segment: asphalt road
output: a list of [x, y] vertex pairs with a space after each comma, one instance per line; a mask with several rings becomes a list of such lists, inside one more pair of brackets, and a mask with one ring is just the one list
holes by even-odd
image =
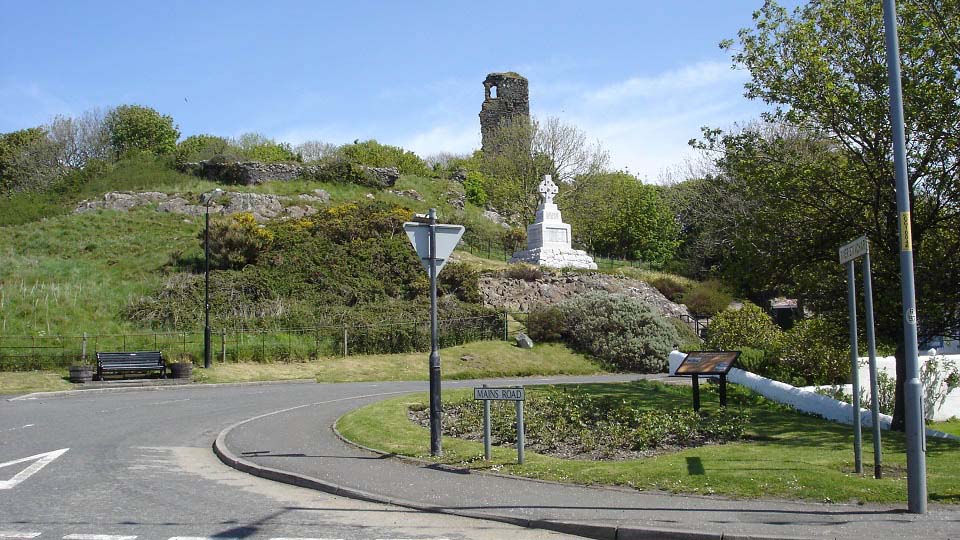
[[265, 412], [336, 399], [356, 400], [357, 405], [382, 398], [383, 394], [428, 390], [426, 382], [319, 385], [314, 383], [230, 386], [201, 386], [87, 394], [0, 402], [0, 539], [77, 540], [270, 539], [494, 539], [574, 538], [565, 535], [454, 516], [423, 513], [397, 507], [353, 500], [256, 478], [226, 467], [212, 453], [211, 446], [218, 433], [229, 425]]

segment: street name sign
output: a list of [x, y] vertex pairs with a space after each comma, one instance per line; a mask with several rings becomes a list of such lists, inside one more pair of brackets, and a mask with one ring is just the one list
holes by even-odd
[[[443, 267], [464, 233], [465, 229], [462, 225], [436, 224], [436, 251], [435, 255], [437, 272], [439, 274]], [[421, 262], [429, 274], [430, 268], [430, 243], [429, 224], [416, 222], [405, 222], [403, 227]]]
[[525, 401], [525, 388], [497, 388], [482, 387], [478, 388], [474, 388], [474, 400], [491, 400], [514, 401]]
[[869, 239], [865, 236], [860, 237], [839, 248], [839, 258], [841, 265], [856, 259], [868, 253], [869, 253]]

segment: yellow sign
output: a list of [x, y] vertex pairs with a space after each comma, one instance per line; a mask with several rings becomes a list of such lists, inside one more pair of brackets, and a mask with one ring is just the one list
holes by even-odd
[[900, 227], [901, 251], [912, 251], [912, 242], [911, 238], [912, 236], [910, 222], [910, 212], [902, 212], [900, 215]]

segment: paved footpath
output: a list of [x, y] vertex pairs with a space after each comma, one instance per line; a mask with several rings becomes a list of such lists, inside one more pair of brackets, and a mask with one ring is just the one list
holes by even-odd
[[[577, 486], [450, 469], [398, 460], [355, 447], [339, 439], [331, 428], [338, 417], [356, 408], [400, 393], [386, 383], [365, 388], [357, 396], [272, 412], [235, 424], [219, 434], [214, 448], [223, 461], [237, 468], [267, 478], [363, 499], [391, 503], [418, 509], [496, 520], [595, 538], [618, 540], [657, 538], [698, 539], [774, 538], [903, 539], [960, 539], [960, 511], [956, 507], [931, 504], [927, 515], [906, 514], [903, 505], [892, 506], [802, 503], [768, 500], [737, 500], [700, 496], [682, 496], [609, 487]], [[444, 382], [445, 387], [472, 386], [477, 382]], [[523, 384], [537, 384], [531, 380], [522, 380]]]

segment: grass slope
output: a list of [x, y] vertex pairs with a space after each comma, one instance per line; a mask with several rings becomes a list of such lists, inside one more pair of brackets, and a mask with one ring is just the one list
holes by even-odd
[[[429, 431], [409, 421], [406, 410], [412, 405], [423, 407], [429, 398], [424, 394], [409, 395], [373, 404], [340, 418], [336, 427], [345, 437], [361, 444], [390, 452], [476, 469], [491, 469], [521, 476], [585, 484], [610, 484], [683, 493], [714, 494], [742, 497], [768, 496], [819, 501], [901, 502], [906, 500], [904, 437], [900, 433], [883, 433], [885, 479], [853, 474], [853, 435], [850, 428], [791, 411], [737, 387], [730, 392], [730, 406], [748, 411], [752, 418], [747, 429], [749, 440], [682, 450], [645, 459], [617, 462], [565, 460], [527, 452], [524, 466], [516, 465], [516, 449], [495, 447], [492, 463], [484, 462], [482, 443], [444, 437], [444, 456], [429, 458]], [[960, 442], [945, 440], [927, 440], [928, 491], [932, 502], [960, 503]], [[602, 384], [580, 386], [593, 394], [609, 394], [636, 402], [647, 408], [687, 408], [691, 406], [690, 387], [672, 387], [655, 383]], [[449, 391], [444, 394], [445, 402], [472, 399], [470, 391]], [[714, 389], [707, 386], [703, 398], [706, 408], [718, 406]], [[864, 449], [871, 449], [870, 433], [864, 433]], [[865, 469], [871, 470], [869, 451], [864, 455]]]

